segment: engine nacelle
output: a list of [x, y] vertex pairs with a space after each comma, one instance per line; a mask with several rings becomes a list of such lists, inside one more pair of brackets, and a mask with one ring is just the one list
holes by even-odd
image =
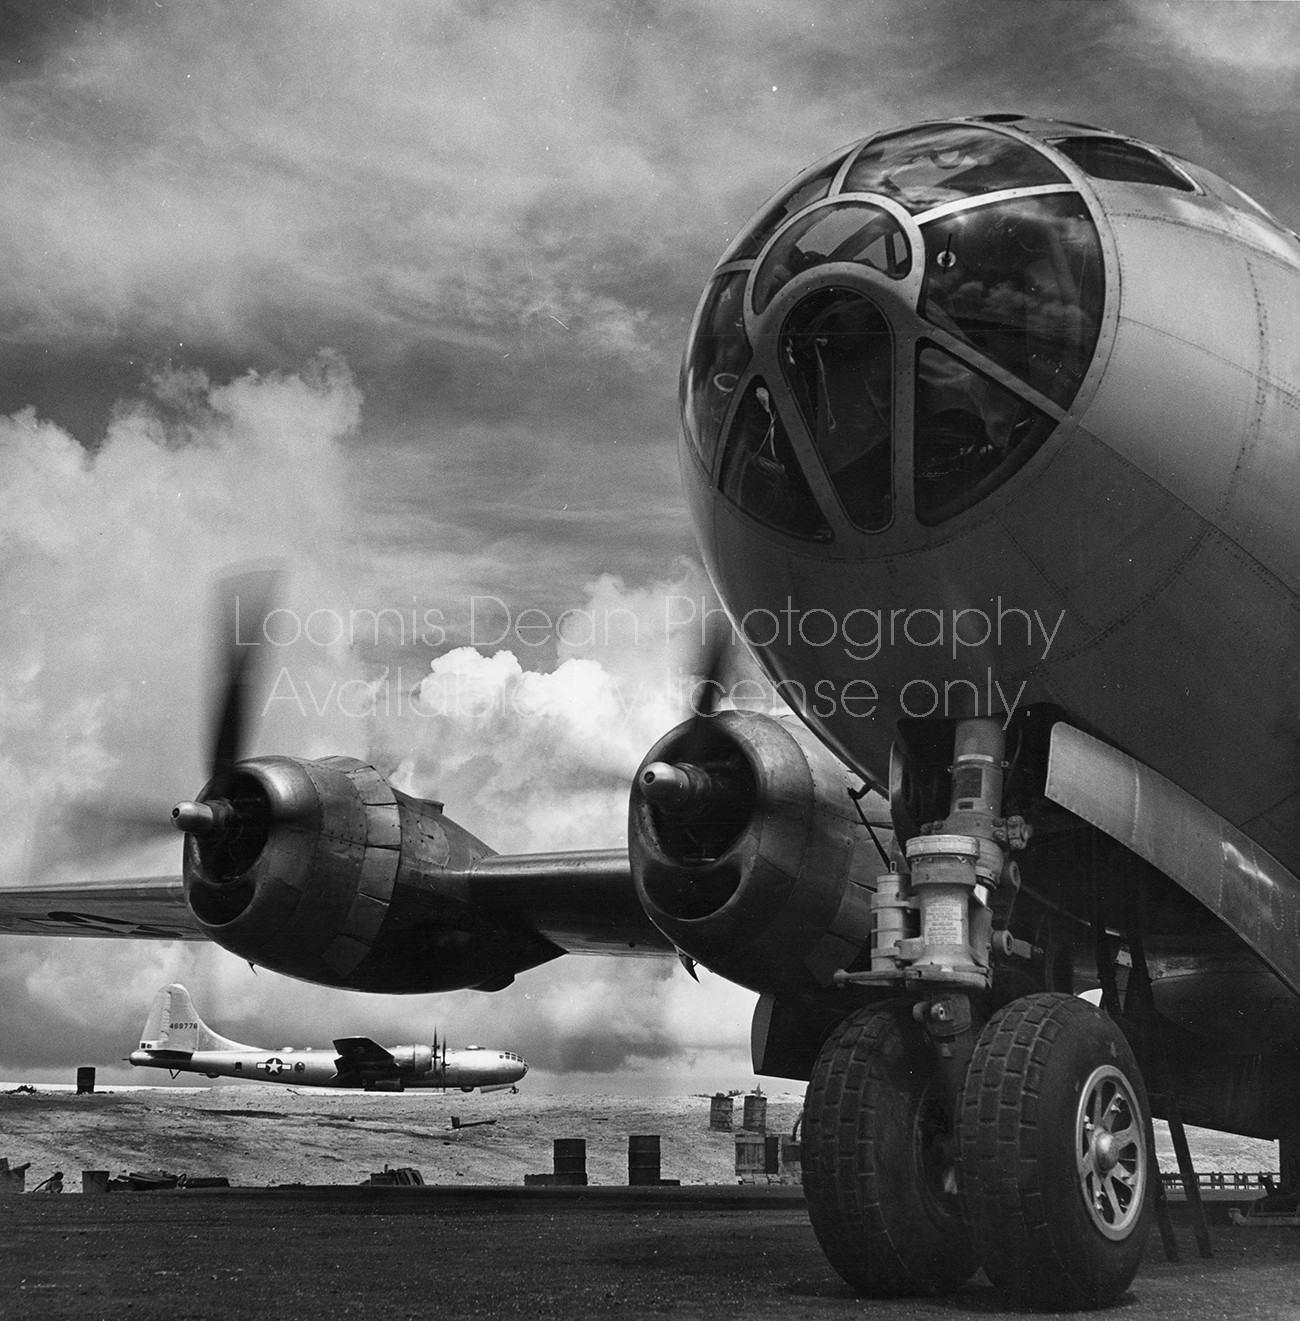
[[801, 723], [733, 710], [678, 726], [650, 750], [637, 781], [656, 763], [688, 767], [685, 779], [699, 771], [713, 788], [707, 806], [694, 814], [657, 805], [643, 793], [632, 794], [628, 842], [637, 892], [651, 920], [682, 951], [720, 975], [756, 991], [790, 996], [827, 989], [834, 973], [869, 955], [874, 877], [885, 868], [849, 794], [858, 781]]
[[207, 937], [245, 960], [293, 977], [334, 986], [394, 993], [419, 993], [466, 988], [499, 989], [518, 972], [558, 956], [563, 951], [537, 934], [485, 915], [466, 900], [465, 869], [493, 851], [443, 815], [441, 805], [396, 792], [374, 768], [350, 758], [332, 757], [317, 761], [268, 756], [240, 762], [221, 789], [237, 824], [211, 833], [186, 835], [184, 874], [187, 902]]

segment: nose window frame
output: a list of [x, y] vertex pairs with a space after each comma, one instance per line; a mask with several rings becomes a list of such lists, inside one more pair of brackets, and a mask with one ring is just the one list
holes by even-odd
[[[913, 245], [906, 228], [897, 215], [875, 198], [843, 193], [804, 209], [779, 231], [766, 246], [754, 268], [748, 291], [748, 305], [755, 317], [761, 317], [787, 283], [799, 276], [836, 263], [852, 263], [880, 273], [895, 281], [906, 280], [914, 266]], [[833, 243], [829, 252], [819, 253], [810, 241], [816, 235]]]
[[875, 534], [887, 528], [894, 519], [895, 454], [897, 448], [895, 362], [895, 331], [876, 300], [859, 291], [831, 285], [806, 295], [785, 315], [778, 333], [778, 349], [784, 380], [796, 404], [804, 429], [844, 516], [858, 531]]
[[[718, 413], [715, 444], [689, 445], [708, 469], [715, 492], [766, 528], [803, 545], [838, 543], [837, 556], [891, 533], [873, 554], [920, 544], [932, 529], [985, 502], [1059, 432], [1080, 392], [1088, 398], [1112, 339], [1114, 243], [1096, 199], [1087, 187], [1061, 173], [1051, 145], [1009, 134], [1044, 161], [1045, 178], [955, 197], [915, 210], [896, 197], [846, 188], [862, 152], [892, 134], [874, 135], [834, 154], [841, 164], [825, 191], [830, 156], [782, 190], [757, 218], [761, 225], [736, 239], [708, 283], [744, 278], [743, 316], [749, 359], [726, 380], [732, 402]], [[1042, 393], [1043, 384], [1058, 395], [1046, 376], [1037, 384], [1000, 361], [959, 327], [926, 320], [925, 286], [933, 256], [926, 241], [936, 221], [1002, 203], [1056, 195], [1076, 198], [1079, 218], [1090, 222], [1099, 240], [1097, 280], [1100, 302], [1091, 343], [1061, 401]], [[781, 348], [790, 318], [812, 294], [837, 289], [860, 295], [879, 308], [890, 333], [891, 363], [888, 519], [855, 501], [819, 440], [817, 410], [786, 369]], [[1007, 405], [1000, 411], [1025, 423], [993, 461], [973, 464], [970, 495], [951, 490], [939, 498], [923, 489], [926, 439], [922, 391], [928, 388], [922, 357], [926, 352], [938, 354]], [[772, 519], [737, 497], [735, 458], [744, 397], [758, 382], [765, 385], [771, 418], [787, 449], [788, 466], [803, 480], [808, 518]], [[908, 270], [889, 272], [824, 243], [807, 264], [762, 289], [774, 253], [816, 230], [819, 215], [847, 203], [888, 213], [909, 245]], [[813, 508], [827, 525], [811, 527]], [[840, 376], [849, 381], [847, 358]], [[802, 193], [798, 207], [788, 204]]]

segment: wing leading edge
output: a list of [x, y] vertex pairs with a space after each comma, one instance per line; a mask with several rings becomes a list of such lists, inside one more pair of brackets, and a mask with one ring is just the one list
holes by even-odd
[[186, 904], [181, 877], [160, 876], [42, 887], [0, 888], [0, 933], [49, 936], [198, 941], [207, 940]]

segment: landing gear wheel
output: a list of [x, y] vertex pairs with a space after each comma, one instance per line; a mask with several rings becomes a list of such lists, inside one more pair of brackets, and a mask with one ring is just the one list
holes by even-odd
[[822, 1048], [809, 1083], [803, 1119], [803, 1184], [812, 1227], [830, 1264], [853, 1288], [875, 1297], [940, 1294], [958, 1289], [977, 1269], [957, 1196], [953, 1121], [933, 1047], [923, 1030], [912, 1021], [909, 1005], [866, 1007], [845, 1020]]
[[1020, 1303], [1039, 1308], [1071, 1310], [1109, 1305], [1123, 1296], [1139, 1267], [1150, 1228], [1148, 1187], [1155, 1176], [1146, 1091], [1130, 1048], [1115, 1022], [1093, 1006], [1068, 994], [1036, 993], [1012, 1002], [992, 1018], [979, 1037], [964, 1088], [959, 1132], [962, 1184], [975, 1252], [993, 1284]]

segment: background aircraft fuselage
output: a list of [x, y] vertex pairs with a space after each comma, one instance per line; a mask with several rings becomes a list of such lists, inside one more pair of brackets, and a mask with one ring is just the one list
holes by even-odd
[[429, 1047], [399, 1046], [387, 1048], [398, 1068], [396, 1075], [368, 1080], [356, 1074], [339, 1073], [337, 1050], [282, 1048], [278, 1050], [210, 1050], [190, 1052], [135, 1050], [129, 1057], [130, 1064], [240, 1080], [302, 1086], [404, 1090], [416, 1088], [463, 1089], [507, 1087], [523, 1079], [528, 1067], [520, 1057], [509, 1052], [478, 1048], [440, 1050], [435, 1061]]

